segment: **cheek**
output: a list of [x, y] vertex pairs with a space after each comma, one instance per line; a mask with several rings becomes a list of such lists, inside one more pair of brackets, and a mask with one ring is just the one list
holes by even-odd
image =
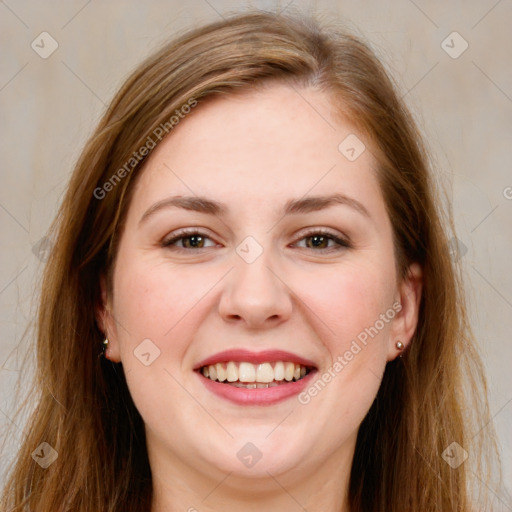
[[[142, 258], [124, 256], [117, 262], [114, 293], [117, 328], [121, 357], [128, 387], [135, 405], [147, 424], [153, 426], [174, 424], [176, 409], [182, 412], [184, 418], [195, 417], [200, 414], [183, 388], [185, 382], [181, 373], [187, 350], [198, 328], [198, 315], [206, 314], [201, 309], [201, 300], [218, 279], [212, 271], [203, 273], [182, 268], [178, 271], [166, 262], [155, 264]], [[172, 405], [168, 402], [172, 396]]]
[[310, 406], [316, 409], [317, 421], [332, 426], [332, 439], [337, 439], [340, 443], [356, 430], [375, 399], [387, 361], [387, 336], [393, 315], [392, 305], [393, 293], [393, 275], [384, 273], [382, 266], [370, 266], [363, 268], [347, 267], [337, 272], [326, 273], [327, 278], [321, 280], [319, 275], [305, 280], [304, 294], [301, 298], [315, 314], [310, 317], [315, 323], [317, 332], [321, 329], [323, 333], [322, 343], [328, 355], [318, 376], [301, 395], [300, 403], [305, 405], [305, 414], [309, 414]]
[[305, 307], [315, 314], [310, 317], [325, 335], [323, 340], [333, 358], [346, 351], [357, 337], [364, 338], [365, 329], [374, 326], [376, 322], [379, 333], [379, 337], [386, 333], [389, 327], [389, 323], [380, 321], [380, 316], [390, 309], [392, 304], [394, 291], [392, 272], [385, 271], [382, 265], [347, 265], [334, 269], [301, 275], [300, 298]]
[[155, 264], [143, 260], [138, 263], [129, 263], [121, 260], [117, 267], [118, 279], [115, 291], [116, 303], [116, 311], [120, 321], [126, 321], [126, 329], [132, 336], [153, 336], [161, 341], [168, 336], [194, 308], [218, 279], [214, 271], [197, 272], [197, 270], [181, 268], [178, 270], [166, 262]]
[[[188, 352], [205, 318], [213, 311], [214, 305], [211, 301], [226, 272], [225, 268], [214, 268], [207, 265], [200, 269], [194, 266], [176, 265], [161, 259], [157, 262], [149, 258], [123, 257], [116, 266], [117, 278], [115, 282], [115, 310], [121, 359], [126, 372], [133, 370], [132, 379], [138, 379], [141, 371], [145, 380], [145, 370], [135, 356], [141, 349], [143, 340], [149, 339], [156, 347], [149, 344], [150, 352], [153, 350], [159, 356], [150, 364], [155, 376], [158, 369], [174, 372], [188, 371], [190, 362]], [[147, 390], [152, 383], [160, 389], [161, 385], [152, 381], [153, 376], [140, 384]]]

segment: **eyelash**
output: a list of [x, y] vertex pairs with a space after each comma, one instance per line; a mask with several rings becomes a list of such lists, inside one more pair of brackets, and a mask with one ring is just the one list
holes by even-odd
[[[320, 236], [333, 241], [338, 244], [338, 247], [330, 247], [317, 249], [305, 247], [307, 249], [316, 252], [327, 252], [338, 251], [350, 248], [352, 248], [352, 246], [348, 240], [339, 237], [330, 231], [323, 229], [319, 229], [305, 233], [298, 241], [300, 241], [315, 236]], [[163, 248], [171, 248], [172, 251], [182, 252], [201, 251], [209, 247], [198, 248], [196, 249], [190, 248], [184, 248], [173, 246], [179, 240], [195, 236], [200, 236], [211, 240], [211, 238], [204, 233], [196, 229], [192, 229], [190, 230], [184, 230], [178, 233], [170, 239], [164, 239], [161, 244]]]

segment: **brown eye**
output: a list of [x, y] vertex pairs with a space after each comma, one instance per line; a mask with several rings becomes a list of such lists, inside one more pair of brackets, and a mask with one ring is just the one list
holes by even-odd
[[167, 239], [162, 242], [162, 246], [175, 250], [185, 250], [202, 249], [216, 245], [214, 244], [207, 246], [206, 242], [211, 239], [203, 233], [196, 231], [192, 231], [190, 232], [181, 232], [169, 239]]
[[314, 236], [309, 236], [305, 238], [306, 240], [311, 241], [311, 244], [306, 243], [309, 249], [310, 248], [326, 248], [328, 247], [329, 239], [328, 237], [321, 235], [312, 235]]
[[[183, 246], [186, 248], [202, 248], [204, 245], [204, 237], [203, 237], [199, 235], [188, 235], [190, 236], [182, 237], [183, 242]], [[185, 243], [187, 241], [190, 243]]]
[[296, 245], [307, 249], [323, 251], [333, 251], [346, 249], [352, 247], [348, 240], [342, 239], [333, 233], [326, 231], [316, 231], [307, 234], [298, 241], [300, 242], [305, 241], [305, 246]]

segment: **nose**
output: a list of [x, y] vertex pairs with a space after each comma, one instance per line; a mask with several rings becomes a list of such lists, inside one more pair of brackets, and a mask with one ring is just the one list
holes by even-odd
[[267, 327], [274, 327], [290, 318], [292, 310], [292, 302], [291, 291], [286, 284], [284, 277], [271, 268], [271, 263], [265, 252], [251, 264], [236, 256], [235, 269], [227, 274], [219, 305], [219, 313], [223, 319], [231, 323], [235, 322], [244, 323], [247, 328], [254, 329], [259, 329]]

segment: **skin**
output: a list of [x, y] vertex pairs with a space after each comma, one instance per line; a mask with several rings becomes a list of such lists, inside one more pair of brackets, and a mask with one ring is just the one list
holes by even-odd
[[[392, 229], [374, 170], [373, 154], [367, 149], [352, 163], [337, 148], [347, 135], [355, 133], [364, 143], [365, 139], [348, 121], [333, 117], [329, 95], [314, 89], [294, 90], [283, 84], [212, 100], [195, 108], [152, 153], [136, 186], [116, 259], [111, 295], [102, 280], [103, 302], [97, 316], [110, 341], [107, 357], [123, 364], [131, 395], [145, 423], [154, 485], [153, 512], [196, 510], [203, 512], [224, 510], [251, 511], [270, 510], [347, 511], [347, 486], [358, 428], [376, 396], [386, 364], [400, 354], [395, 342], [409, 343], [416, 327], [421, 287], [421, 270], [413, 264], [408, 280], [399, 282], [395, 268]], [[314, 361], [322, 375], [365, 328], [371, 326], [398, 301], [403, 307], [308, 404], [301, 404], [295, 396], [272, 406], [239, 406], [208, 392], [192, 368], [204, 358], [229, 348], [288, 350]], [[285, 201], [313, 195], [327, 195], [336, 192], [359, 201], [368, 212], [368, 217], [347, 204], [338, 204], [319, 211], [282, 216]], [[141, 222], [141, 218], [154, 204], [173, 195], [207, 196], [228, 206], [227, 215], [213, 215], [172, 207], [156, 210]], [[195, 248], [190, 238], [178, 240], [174, 246], [162, 247], [162, 241], [184, 228], [197, 227], [205, 236], [203, 248]], [[134, 356], [134, 349], [147, 337], [160, 349], [160, 355], [147, 367]], [[248, 263], [234, 250], [248, 235], [254, 238], [264, 251], [254, 262]], [[251, 469], [244, 466], [236, 454], [247, 442], [253, 443], [263, 456]], [[350, 241], [351, 247], [338, 246], [334, 241], [322, 240], [319, 249], [310, 238], [319, 227]]]

